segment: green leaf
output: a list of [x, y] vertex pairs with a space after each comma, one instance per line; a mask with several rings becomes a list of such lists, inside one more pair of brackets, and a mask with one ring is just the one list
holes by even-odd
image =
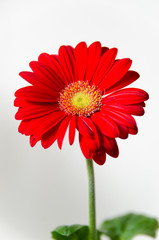
[[141, 234], [146, 235], [153, 237], [157, 236], [156, 235], [156, 231], [158, 228], [158, 223], [156, 219], [155, 218], [151, 218], [143, 215], [131, 214], [127, 214], [127, 215], [116, 218], [109, 220], [104, 221], [101, 226], [99, 230], [101, 233], [109, 237], [110, 237], [111, 240], [131, 240], [134, 236], [139, 235]]
[[61, 226], [56, 228], [51, 234], [52, 234], [52, 238], [56, 240], [88, 240], [88, 226], [78, 225], [74, 225], [70, 226]]

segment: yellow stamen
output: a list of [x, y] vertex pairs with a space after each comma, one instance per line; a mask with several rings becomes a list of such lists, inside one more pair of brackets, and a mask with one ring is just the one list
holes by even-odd
[[72, 83], [67, 86], [60, 94], [60, 98], [59, 102], [60, 108], [66, 112], [66, 113], [74, 115], [76, 114], [79, 115], [89, 116], [93, 113], [99, 110], [102, 104], [101, 105], [102, 94], [94, 85], [90, 86], [87, 82], [81, 81], [77, 81], [79, 82]]

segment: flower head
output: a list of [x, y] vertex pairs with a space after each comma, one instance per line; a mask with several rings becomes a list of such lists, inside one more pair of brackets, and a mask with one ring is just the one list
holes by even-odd
[[100, 42], [94, 42], [88, 48], [85, 42], [80, 42], [75, 48], [68, 46], [61, 46], [57, 55], [50, 55], [42, 52], [37, 61], [30, 62], [30, 66], [33, 72], [21, 72], [19, 75], [32, 85], [17, 90], [15, 94], [15, 106], [20, 108], [14, 117], [18, 120], [22, 120], [19, 126], [19, 132], [30, 137], [30, 143], [32, 147], [40, 140], [43, 147], [48, 149], [56, 139], [60, 150], [68, 127], [69, 129], [69, 142], [72, 146], [75, 136], [75, 130], [77, 129], [79, 133], [79, 141], [82, 152], [85, 157], [89, 159], [93, 158], [95, 162], [101, 165], [106, 161], [106, 153], [113, 157], [117, 157], [119, 152], [116, 140], [117, 137], [124, 139], [128, 138], [128, 134], [136, 134], [138, 130], [135, 120], [131, 115], [136, 115], [140, 116], [144, 114], [145, 101], [148, 99], [148, 94], [143, 90], [136, 88], [124, 88], [139, 78], [139, 74], [135, 71], [129, 70], [132, 62], [129, 58], [119, 60], [115, 60], [117, 53], [117, 48], [109, 49], [101, 46]]

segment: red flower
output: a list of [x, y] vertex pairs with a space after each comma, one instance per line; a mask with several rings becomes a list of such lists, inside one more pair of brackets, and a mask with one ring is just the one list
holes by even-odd
[[136, 115], [140, 116], [144, 114], [144, 101], [148, 99], [148, 95], [145, 91], [135, 88], [123, 88], [139, 78], [139, 74], [135, 71], [129, 70], [132, 62], [129, 58], [119, 60], [115, 60], [117, 52], [116, 48], [109, 49], [101, 46], [100, 42], [94, 42], [87, 48], [86, 42], [80, 42], [75, 48], [68, 46], [61, 46], [57, 55], [50, 55], [42, 52], [37, 61], [30, 62], [30, 66], [33, 72], [21, 72], [19, 75], [32, 85], [19, 89], [15, 94], [15, 106], [20, 108], [14, 117], [18, 120], [22, 120], [18, 129], [20, 133], [30, 136], [30, 143], [32, 147], [40, 140], [43, 147], [46, 148], [50, 147], [57, 138], [58, 147], [61, 149], [63, 141], [67, 128], [69, 128], [69, 141], [72, 146], [75, 135], [75, 130], [79, 130], [79, 143], [84, 156], [89, 159], [93, 158], [96, 163], [102, 165], [106, 159], [106, 153], [113, 157], [118, 157], [118, 147], [115, 138], [127, 139], [128, 134], [135, 134], [138, 132], [136, 123], [132, 115]]

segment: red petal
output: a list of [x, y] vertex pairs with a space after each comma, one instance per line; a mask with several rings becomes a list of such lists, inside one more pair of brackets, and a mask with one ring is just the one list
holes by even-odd
[[57, 141], [59, 147], [61, 150], [62, 146], [63, 140], [66, 133], [67, 128], [69, 124], [69, 122], [71, 118], [71, 116], [67, 116], [61, 123], [59, 127]]
[[95, 71], [97, 67], [101, 54], [101, 43], [99, 42], [95, 42], [91, 44], [88, 49], [88, 60], [86, 73], [85, 80], [86, 81], [90, 82]]
[[128, 59], [123, 59], [119, 60], [116, 62], [115, 63], [111, 69], [105, 77], [98, 86], [101, 91], [105, 90], [113, 85], [117, 82], [126, 74], [132, 63], [132, 61], [131, 60], [127, 58]]
[[74, 141], [75, 136], [76, 124], [76, 116], [74, 115], [71, 119], [69, 125], [69, 141], [70, 145], [72, 145]]
[[44, 90], [34, 86], [29, 86], [22, 88], [18, 90], [15, 92], [15, 96], [20, 98], [23, 99], [30, 101], [37, 102], [57, 102], [58, 100], [59, 92], [58, 94], [55, 90], [54, 93], [52, 90], [52, 94], [49, 93]]
[[135, 120], [131, 115], [122, 113], [117, 111], [112, 111], [107, 109], [103, 109], [103, 111], [105, 114], [105, 116], [108, 116], [113, 120], [119, 124], [123, 125], [127, 127], [133, 128], [136, 127], [136, 122]]
[[105, 163], [106, 159], [106, 154], [104, 150], [99, 150], [99, 151], [94, 153], [93, 158], [94, 161], [99, 165], [103, 165]]
[[16, 98], [14, 101], [14, 106], [17, 107], [21, 107], [28, 106], [28, 102], [25, 100], [21, 98]]
[[44, 149], [48, 148], [49, 147], [54, 143], [57, 138], [58, 134], [57, 135], [60, 123], [56, 125], [51, 129], [44, 134], [42, 136], [41, 143]]
[[147, 105], [143, 102], [138, 103], [139, 106], [145, 107]]
[[33, 133], [29, 133], [29, 132], [28, 128], [29, 130], [30, 121], [28, 120], [22, 120], [18, 128], [18, 130], [21, 134], [25, 134], [27, 136], [34, 134]]
[[98, 85], [101, 82], [108, 72], [112, 66], [114, 62], [115, 58], [117, 54], [117, 49], [115, 48], [113, 48], [107, 51], [103, 55], [100, 59], [99, 63], [94, 75], [93, 76], [91, 83], [96, 84], [94, 85]]
[[[38, 129], [36, 126], [36, 131], [34, 130], [35, 132], [34, 133], [35, 137], [37, 133], [37, 136], [39, 136], [43, 134], [47, 131], [49, 130], [57, 124], [66, 117], [66, 114], [61, 111], [57, 111], [55, 115], [55, 113], [49, 114], [48, 117], [47, 115], [45, 119], [40, 119], [39, 123], [38, 124]], [[40, 125], [40, 130], [39, 128]]]
[[31, 147], [34, 147], [36, 144], [40, 139], [36, 138], [32, 135], [30, 137], [30, 143]]
[[65, 73], [66, 78], [68, 82], [68, 83], [73, 82], [77, 80], [77, 72], [76, 68], [75, 57], [73, 53], [73, 48], [70, 46], [61, 46], [59, 50], [59, 63], [60, 63], [64, 73]]
[[116, 140], [112, 138], [110, 138], [103, 136], [103, 142], [102, 144], [106, 151], [106, 153], [115, 158], [118, 157], [119, 153], [118, 145], [117, 144]]
[[113, 121], [108, 117], [104, 115], [104, 116], [100, 113], [96, 113], [92, 115], [91, 118], [96, 125], [98, 127], [102, 134], [106, 135], [106, 136], [114, 138], [118, 136], [119, 135], [119, 131], [117, 126], [115, 122]]
[[94, 133], [90, 127], [83, 121], [82, 117], [77, 116], [77, 128], [80, 134], [81, 134], [90, 138], [93, 138], [94, 137]]
[[138, 105], [122, 105], [115, 103], [109, 104], [109, 102], [106, 106], [105, 104], [102, 109], [108, 109], [109, 111], [113, 110], [111, 111], [117, 111], [119, 112], [128, 114], [133, 115], [142, 116], [144, 114], [144, 110], [142, 106]]
[[67, 84], [67, 80], [65, 75], [62, 69], [60, 63], [59, 65], [58, 56], [56, 55], [50, 55], [46, 53], [42, 53], [42, 55], [41, 53], [38, 59], [39, 62], [45, 65], [46, 65], [51, 68], [54, 73], [54, 74], [59, 81], [59, 82], [66, 84]]
[[107, 47], [102, 47], [101, 50], [101, 56], [107, 51], [110, 49]]
[[53, 94], [53, 91], [56, 91], [53, 89], [51, 89], [49, 85], [47, 85], [45, 81], [40, 77], [36, 74], [32, 72], [22, 71], [24, 72], [20, 72], [19, 75], [24, 79], [31, 84], [44, 90], [50, 94]]
[[81, 42], [75, 47], [74, 51], [75, 57], [77, 68], [77, 70], [78, 80], [82, 80], [83, 82], [85, 74], [86, 70], [87, 64], [88, 51], [87, 46], [85, 42]]
[[119, 138], [123, 139], [127, 139], [128, 137], [128, 132], [129, 134], [128, 128], [120, 124], [118, 124], [119, 132]]
[[54, 112], [45, 116], [38, 118], [35, 119], [22, 121], [20, 125], [18, 130], [23, 134], [28, 135], [33, 135], [37, 138], [41, 138], [41, 136], [52, 128], [57, 124], [63, 119], [66, 117], [66, 114], [61, 111], [57, 111], [56, 114]]
[[134, 128], [128, 128], [129, 133], [133, 135], [136, 135], [138, 133], [138, 129], [137, 126]]
[[116, 103], [129, 105], [132, 104], [137, 104], [142, 102], [148, 100], [149, 96], [145, 91], [137, 88], [125, 88], [127, 89], [123, 89], [109, 95], [102, 99], [102, 103], [107, 103], [111, 101], [115, 102]]
[[96, 139], [90, 138], [87, 137], [80, 134], [79, 135], [79, 141], [81, 149], [82, 152], [86, 159], [92, 159], [94, 153], [98, 148], [96, 141]]
[[95, 135], [93, 136], [96, 140], [96, 142], [99, 148], [99, 144], [100, 145], [98, 133], [96, 128], [92, 120], [91, 119], [91, 118], [86, 117], [82, 116], [79, 118], [81, 118], [83, 122], [87, 127], [89, 130], [90, 128], [90, 131]]
[[31, 61], [33, 62], [29, 62], [31, 63], [29, 64], [32, 70], [39, 78], [43, 82], [48, 86], [53, 89], [57, 91], [59, 91], [64, 87], [64, 83], [63, 85], [59, 82], [58, 81], [53, 74], [53, 73], [50, 68], [47, 68], [49, 67], [43, 65], [39, 62], [35, 61]]
[[107, 94], [111, 92], [113, 92], [117, 90], [125, 87], [126, 86], [127, 86], [138, 79], [140, 76], [137, 72], [133, 71], [129, 70], [131, 71], [129, 71], [117, 82], [112, 86], [106, 89], [105, 92]]
[[[30, 103], [32, 104], [27, 104], [29, 105], [21, 108], [20, 107], [15, 116], [16, 121], [17, 120], [26, 120], [30, 119], [31, 120], [35, 118], [39, 118], [40, 117], [48, 115], [46, 114], [51, 114], [51, 113], [59, 111], [59, 108], [57, 104], [56, 105], [54, 104], [49, 104], [51, 105], [47, 104], [48, 105], [40, 104], [36, 104]], [[57, 114], [55, 113], [54, 113], [55, 115]]]

